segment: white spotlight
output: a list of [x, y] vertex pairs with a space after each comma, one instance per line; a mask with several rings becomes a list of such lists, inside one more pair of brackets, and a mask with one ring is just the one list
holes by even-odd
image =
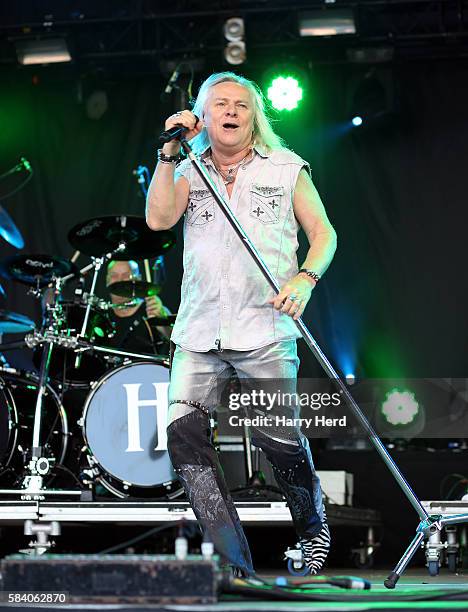
[[344, 8], [340, 9], [331, 8], [326, 10], [320, 9], [315, 9], [304, 11], [299, 13], [299, 34], [303, 37], [331, 36], [356, 34], [356, 28], [353, 10]]
[[244, 20], [241, 18], [230, 18], [225, 22], [224, 27], [224, 35], [227, 41], [236, 42], [242, 40], [244, 36], [245, 30]]
[[238, 65], [244, 63], [246, 59], [246, 47], [244, 41], [238, 41], [236, 42], [229, 42], [224, 50], [224, 56], [227, 62], [232, 65]]
[[238, 65], [244, 63], [246, 59], [246, 45], [244, 41], [245, 27], [244, 21], [242, 18], [234, 17], [226, 20], [223, 27], [224, 38], [228, 41], [224, 50], [224, 57], [227, 63], [234, 65]]
[[61, 38], [48, 38], [44, 39], [39, 39], [17, 40], [15, 44], [18, 62], [23, 65], [44, 64], [67, 62], [71, 62], [71, 56], [65, 39]]

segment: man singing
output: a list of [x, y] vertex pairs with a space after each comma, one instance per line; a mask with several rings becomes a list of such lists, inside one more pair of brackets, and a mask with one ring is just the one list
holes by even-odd
[[[152, 230], [171, 229], [184, 214], [184, 272], [181, 291], [181, 304], [171, 340], [176, 344], [169, 389], [168, 448], [174, 468], [180, 478], [205, 536], [212, 540], [220, 556], [241, 574], [253, 574], [253, 568], [249, 548], [209, 435], [209, 415], [216, 405], [218, 393], [217, 382], [235, 372], [240, 380], [265, 379], [281, 381], [282, 389], [289, 392], [295, 388], [298, 366], [296, 339], [301, 336], [293, 320], [301, 316], [318, 281], [329, 265], [336, 249], [336, 234], [328, 219], [320, 198], [312, 182], [308, 163], [288, 149], [273, 131], [265, 112], [263, 96], [255, 83], [230, 72], [212, 74], [201, 86], [193, 111], [184, 110], [166, 119], [166, 130], [178, 125], [187, 127], [186, 138], [192, 139], [192, 148], [201, 158], [212, 179], [281, 287], [276, 296], [188, 160], [179, 163], [180, 143], [172, 141], [164, 145], [148, 193], [146, 218]], [[288, 503], [305, 562], [312, 575], [319, 572], [325, 561], [330, 545], [330, 536], [323, 505], [319, 479], [316, 475], [307, 439], [297, 427], [252, 427], [252, 443], [261, 448], [272, 465], [277, 482]], [[296, 254], [299, 225], [305, 230], [310, 246], [306, 259], [299, 271]], [[276, 414], [296, 417], [298, 406], [275, 406]]]

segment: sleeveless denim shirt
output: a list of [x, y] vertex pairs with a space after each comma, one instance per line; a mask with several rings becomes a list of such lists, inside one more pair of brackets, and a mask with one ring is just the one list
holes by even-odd
[[[184, 271], [181, 289], [181, 302], [171, 339], [176, 344], [187, 350], [202, 352], [213, 349], [252, 350], [277, 342], [301, 337], [291, 317], [275, 310], [272, 304], [267, 303], [274, 293], [187, 158], [176, 169], [175, 181], [182, 175], [189, 181], [190, 191], [184, 221], [184, 248], [183, 261]], [[280, 286], [297, 274], [298, 266], [296, 253], [298, 246], [297, 235], [299, 228], [293, 209], [293, 194], [300, 170], [304, 167], [309, 171], [309, 164], [289, 150], [278, 150], [267, 153], [257, 146], [252, 160], [239, 168], [230, 200], [225, 186], [207, 151], [201, 157], [220, 192]]]

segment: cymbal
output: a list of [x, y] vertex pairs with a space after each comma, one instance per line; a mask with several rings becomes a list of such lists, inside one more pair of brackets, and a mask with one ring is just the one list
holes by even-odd
[[128, 281], [120, 281], [112, 283], [107, 287], [110, 293], [123, 297], [134, 298], [143, 298], [158, 295], [161, 290], [161, 286], [149, 282], [138, 280], [130, 280]]
[[10, 244], [18, 249], [22, 249], [24, 246], [24, 241], [22, 235], [10, 216], [4, 208], [0, 204], [0, 235], [6, 241]]
[[21, 314], [6, 310], [0, 309], [0, 334], [9, 333], [26, 333], [34, 329], [35, 325], [34, 322], [27, 317]]
[[71, 273], [75, 274], [79, 274], [77, 267], [70, 261], [60, 257], [41, 254], [24, 254], [12, 256], [0, 262], [0, 274], [8, 279], [14, 280], [27, 285], [32, 285], [42, 287], [50, 283], [53, 278], [66, 276]]
[[147, 319], [148, 323], [149, 323], [154, 326], [169, 326], [174, 325], [177, 315], [175, 314], [170, 314], [164, 317], [152, 317]]
[[117, 249], [122, 244], [126, 245], [123, 251], [113, 254], [113, 259], [123, 261], [133, 259], [146, 259], [161, 255], [174, 246], [176, 240], [174, 232], [169, 230], [155, 231], [150, 230], [143, 217], [132, 215], [111, 215], [90, 219], [74, 226], [68, 233], [69, 241], [75, 249], [89, 256], [102, 256]]

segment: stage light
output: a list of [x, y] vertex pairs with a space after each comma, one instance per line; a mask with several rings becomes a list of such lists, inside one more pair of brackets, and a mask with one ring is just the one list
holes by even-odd
[[347, 373], [345, 376], [346, 381], [348, 385], [353, 385], [355, 382], [355, 377], [354, 373]]
[[305, 11], [299, 13], [299, 34], [303, 37], [331, 36], [356, 34], [356, 29], [353, 11], [352, 9], [339, 9], [331, 8], [325, 10], [321, 8], [320, 9]]
[[233, 42], [235, 42], [243, 39], [245, 31], [244, 20], [241, 18], [229, 18], [224, 24], [223, 30], [226, 40]]
[[416, 399], [414, 393], [408, 390], [401, 390], [394, 388], [386, 394], [386, 397], [381, 407], [381, 411], [387, 422], [392, 425], [397, 426], [405, 426], [414, 422], [419, 413], [419, 404]]
[[246, 45], [244, 40], [245, 30], [244, 20], [241, 18], [234, 17], [226, 20], [223, 27], [223, 32], [227, 43], [224, 49], [224, 57], [227, 63], [233, 65], [240, 65], [246, 61]]
[[44, 39], [38, 39], [16, 40], [15, 43], [17, 58], [19, 63], [25, 65], [45, 64], [67, 62], [71, 62], [71, 56], [65, 39], [61, 38], [46, 38]]
[[299, 102], [303, 96], [303, 91], [297, 79], [291, 76], [277, 76], [272, 82], [267, 91], [267, 96], [275, 110], [292, 110], [298, 107]]
[[356, 47], [345, 50], [348, 61], [361, 64], [371, 64], [384, 63], [392, 61], [394, 56], [394, 49], [391, 47]]
[[108, 109], [108, 97], [106, 91], [102, 90], [94, 90], [87, 98], [85, 104], [86, 114], [88, 118], [93, 120], [97, 120], [101, 119]]
[[363, 120], [360, 116], [356, 116], [352, 118], [352, 123], [354, 127], [358, 127], [362, 125], [363, 121]]
[[236, 42], [228, 42], [224, 50], [224, 55], [226, 62], [232, 65], [239, 65], [245, 62], [246, 58], [246, 44], [242, 41], [238, 41]]
[[361, 75], [357, 74], [353, 76], [348, 89], [348, 116], [354, 126], [357, 127], [354, 120], [358, 118], [362, 119], [360, 125], [367, 129], [372, 126], [381, 125], [396, 117], [397, 103], [395, 96], [392, 71], [382, 66], [378, 68], [371, 68]]

